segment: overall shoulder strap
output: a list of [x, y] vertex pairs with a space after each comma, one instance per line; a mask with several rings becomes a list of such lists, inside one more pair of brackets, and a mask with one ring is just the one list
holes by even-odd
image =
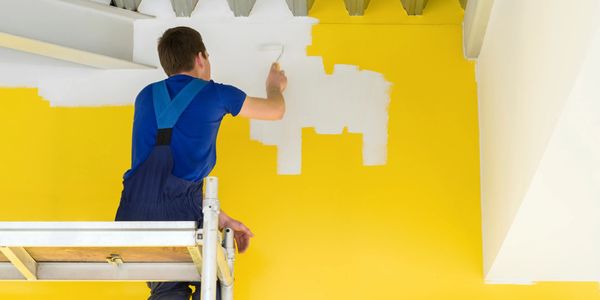
[[157, 144], [166, 144], [170, 143], [171, 130], [175, 125], [181, 115], [195, 97], [207, 84], [207, 82], [199, 79], [192, 79], [176, 96], [171, 102], [165, 81], [156, 82], [153, 86], [153, 101], [158, 129]]
[[155, 114], [156, 120], [158, 120], [160, 115], [169, 105], [171, 101], [171, 97], [170, 97], [166, 86], [166, 82], [164, 80], [159, 82], [154, 83], [152, 87], [153, 95], [153, 103]]

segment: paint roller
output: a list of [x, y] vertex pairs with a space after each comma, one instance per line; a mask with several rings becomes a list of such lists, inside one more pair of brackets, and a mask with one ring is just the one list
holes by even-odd
[[284, 46], [283, 44], [273, 43], [269, 43], [267, 44], [263, 44], [259, 46], [259, 51], [264, 52], [271, 52], [278, 55], [274, 61], [277, 65], [276, 66], [278, 70], [279, 68], [279, 61], [282, 56], [284, 52]]

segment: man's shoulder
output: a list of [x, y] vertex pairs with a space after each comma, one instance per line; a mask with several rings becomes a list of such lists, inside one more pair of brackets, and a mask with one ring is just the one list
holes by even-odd
[[214, 85], [219, 95], [219, 97], [227, 97], [236, 96], [241, 93], [243, 93], [241, 89], [236, 86], [232, 84], [216, 82], [211, 81]]
[[138, 94], [139, 95], [148, 96], [146, 95], [151, 95], [153, 87], [157, 84], [161, 82], [164, 82], [164, 80], [160, 80], [160, 81], [153, 82], [148, 84], [143, 88], [142, 88]]
[[209, 82], [211, 83], [216, 87], [222, 89], [234, 88], [238, 89], [237, 88], [235, 85], [226, 83], [218, 82], [216, 82], [212, 80]]
[[153, 99], [152, 98], [152, 86], [157, 82], [154, 82], [147, 85], [143, 88], [140, 91], [137, 95], [135, 101], [135, 105], [138, 107], [142, 105], [148, 105], [146, 104], [153, 102], [149, 100]]

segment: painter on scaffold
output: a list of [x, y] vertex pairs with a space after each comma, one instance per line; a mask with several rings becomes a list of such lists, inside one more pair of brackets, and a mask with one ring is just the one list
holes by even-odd
[[[133, 124], [131, 168], [124, 174], [122, 194], [115, 221], [195, 221], [202, 225], [202, 194], [203, 180], [216, 165], [216, 139], [223, 117], [228, 114], [254, 119], [277, 120], [284, 116], [285, 108], [283, 93], [287, 85], [287, 78], [277, 63], [273, 63], [266, 79], [267, 98], [250, 97], [234, 86], [215, 82], [211, 78], [211, 67], [209, 56], [200, 34], [194, 29], [187, 27], [175, 27], [165, 31], [158, 43], [158, 53], [161, 65], [169, 78], [149, 84], [139, 92], [136, 99]], [[147, 282], [151, 291], [150, 300], [167, 300], [200, 299], [200, 282]], [[239, 252], [245, 251], [253, 234], [248, 227], [221, 211], [219, 215], [219, 228], [232, 228]], [[196, 286], [194, 294], [189, 285]]]

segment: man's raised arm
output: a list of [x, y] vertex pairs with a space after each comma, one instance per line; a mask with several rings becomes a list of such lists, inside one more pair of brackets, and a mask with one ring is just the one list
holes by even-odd
[[287, 78], [277, 63], [273, 63], [266, 81], [267, 98], [246, 97], [239, 114], [241, 116], [253, 119], [266, 120], [279, 120], [283, 118], [285, 111], [285, 103], [283, 95], [283, 92], [287, 86]]

